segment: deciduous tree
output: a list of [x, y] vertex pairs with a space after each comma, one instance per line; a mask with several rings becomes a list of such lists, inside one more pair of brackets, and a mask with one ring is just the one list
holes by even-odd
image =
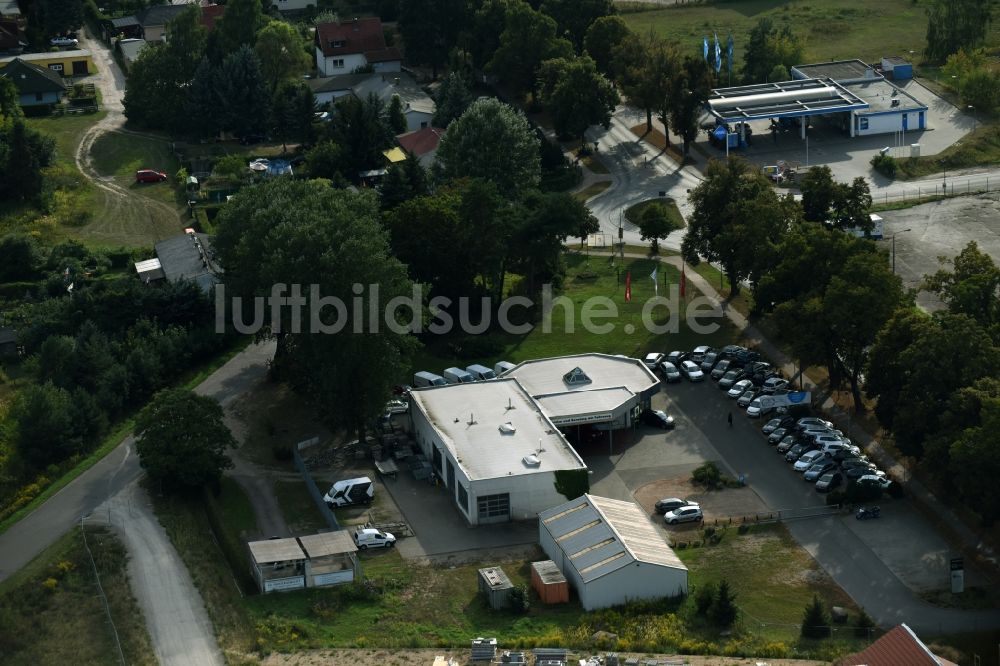
[[468, 0], [403, 0], [400, 10], [399, 21], [399, 28], [405, 44], [407, 60], [416, 64], [423, 64], [432, 66], [433, 77], [437, 78], [438, 70], [447, 62], [449, 53], [459, 42], [459, 35], [468, 29], [471, 23], [472, 9]]
[[220, 111], [224, 128], [241, 137], [261, 133], [268, 124], [270, 98], [266, 84], [261, 73], [259, 60], [254, 52], [249, 46], [244, 45], [228, 55], [223, 61], [219, 75], [219, 97], [222, 104]]
[[263, 27], [257, 35], [254, 49], [260, 63], [261, 72], [270, 92], [276, 91], [282, 82], [292, 79], [301, 79], [301, 75], [308, 71], [312, 61], [303, 46], [303, 40], [293, 26], [283, 21], [273, 20]]
[[691, 144], [696, 140], [700, 128], [698, 122], [701, 116], [704, 104], [710, 94], [713, 83], [713, 74], [707, 63], [701, 58], [687, 56], [671, 82], [671, 93], [668, 99], [671, 123], [674, 132], [682, 138], [684, 156], [689, 154]]
[[614, 54], [623, 42], [632, 34], [624, 20], [619, 16], [602, 16], [594, 21], [587, 30], [584, 39], [584, 47], [587, 53], [595, 62], [597, 69], [610, 78], [615, 79], [612, 65]]
[[540, 87], [540, 99], [550, 113], [555, 130], [560, 136], [584, 139], [585, 130], [592, 125], [599, 124], [608, 129], [612, 113], [620, 100], [614, 85], [596, 70], [593, 60], [586, 55], [571, 60], [559, 59], [545, 61], [539, 71]]
[[743, 77], [745, 83], [763, 83], [769, 79], [776, 67], [782, 66], [787, 73], [788, 68], [802, 61], [803, 49], [801, 42], [791, 31], [788, 25], [778, 29], [769, 18], [761, 18], [749, 33], [744, 56]]
[[1000, 322], [1000, 270], [991, 257], [980, 251], [975, 241], [971, 241], [954, 259], [941, 258], [941, 263], [946, 266], [950, 263], [952, 270], [943, 268], [932, 275], [926, 276], [921, 289], [935, 293], [947, 306], [950, 312], [968, 315], [989, 331]]
[[540, 11], [555, 19], [558, 27], [558, 34], [571, 40], [577, 50], [582, 48], [587, 30], [595, 21], [615, 13], [611, 0], [543, 0], [540, 6]]
[[639, 221], [639, 228], [642, 240], [648, 240], [652, 241], [651, 253], [657, 254], [659, 250], [659, 241], [667, 238], [672, 232], [683, 228], [683, 224], [671, 217], [666, 208], [662, 205], [655, 203], [644, 210]]
[[548, 16], [533, 9], [524, 2], [519, 2], [509, 9], [505, 26], [500, 36], [500, 44], [487, 66], [487, 71], [497, 76], [517, 93], [522, 94], [530, 92], [533, 99], [537, 97], [537, 71], [545, 60], [573, 57], [573, 47], [570, 41], [556, 37], [556, 22]]
[[256, 44], [258, 31], [262, 28], [264, 19], [260, 0], [227, 0], [225, 14], [218, 19], [212, 34], [213, 40], [212, 58], [217, 62], [221, 62], [228, 56], [238, 51], [243, 47], [251, 48]]
[[452, 121], [461, 116], [472, 102], [473, 98], [472, 92], [467, 78], [458, 72], [450, 72], [442, 81], [435, 98], [436, 104], [436, 109], [432, 124], [436, 127], [447, 128]]
[[925, 55], [933, 62], [943, 62], [950, 55], [961, 49], [971, 49], [982, 45], [984, 41], [992, 19], [992, 3], [979, 0], [933, 0], [927, 10], [928, 22]]

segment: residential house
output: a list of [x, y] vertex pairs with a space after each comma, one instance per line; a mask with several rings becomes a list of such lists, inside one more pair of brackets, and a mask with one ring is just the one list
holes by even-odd
[[159, 40], [166, 41], [167, 24], [186, 9], [188, 5], [182, 4], [174, 5], [168, 4], [151, 6], [136, 13], [135, 18], [141, 27], [142, 37], [148, 42]]
[[361, 68], [371, 66], [375, 72], [400, 72], [402, 56], [397, 47], [387, 47], [380, 19], [376, 17], [367, 18], [356, 18], [346, 22], [340, 21], [317, 24], [316, 29], [315, 44], [317, 69], [321, 76], [333, 76], [352, 73]]
[[305, 10], [316, 6], [316, 0], [271, 0], [271, 5], [273, 9], [283, 13], [297, 12]]
[[116, 38], [125, 39], [141, 39], [143, 34], [141, 25], [137, 17], [133, 15], [111, 19], [104, 22], [102, 27], [104, 34], [104, 39], [108, 41]]
[[22, 107], [31, 107], [52, 106], [60, 103], [66, 91], [66, 86], [61, 76], [56, 72], [48, 68], [39, 66], [25, 61], [20, 58], [15, 58], [0, 70], [0, 78], [8, 78], [13, 82], [19, 93], [19, 102]]
[[888, 632], [864, 650], [841, 659], [836, 662], [838, 666], [957, 666], [953, 662], [934, 654], [906, 624], [901, 624]]
[[[88, 75], [92, 68], [92, 55], [87, 49], [22, 54], [16, 58], [41, 67], [46, 67], [64, 77], [75, 77]], [[13, 61], [15, 57], [0, 58], [0, 67]]]
[[335, 103], [337, 99], [351, 94], [354, 87], [373, 75], [366, 73], [362, 74], [345, 74], [337, 76], [313, 78], [306, 81], [313, 92], [318, 107]]
[[421, 88], [412, 77], [404, 73], [398, 73], [378, 74], [371, 76], [351, 89], [353, 93], [358, 99], [365, 100], [371, 93], [378, 97], [387, 107], [391, 102], [393, 97], [398, 96], [402, 102], [404, 115], [407, 121], [407, 131], [413, 131], [430, 126], [436, 109], [435, 101], [425, 92]]
[[0, 16], [8, 18], [18, 18], [22, 15], [18, 4], [18, 0], [0, 0]]
[[17, 20], [13, 18], [0, 18], [0, 53], [11, 55], [17, 55], [22, 53], [27, 44], [22, 31], [19, 28]]
[[147, 43], [144, 39], [138, 38], [132, 38], [130, 39], [123, 39], [118, 42], [117, 47], [121, 55], [124, 68], [128, 72], [134, 63], [138, 58], [140, 54], [146, 47]]
[[445, 130], [440, 128], [432, 127], [424, 127], [424, 128], [402, 134], [396, 136], [396, 140], [400, 147], [418, 159], [422, 166], [429, 168], [433, 165], [436, 155], [436, 151]]

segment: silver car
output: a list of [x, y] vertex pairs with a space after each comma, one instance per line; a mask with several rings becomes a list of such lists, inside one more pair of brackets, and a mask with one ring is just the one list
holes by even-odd
[[664, 517], [665, 522], [670, 525], [674, 525], [685, 522], [699, 522], [703, 520], [703, 514], [699, 505], [681, 507], [666, 513]]

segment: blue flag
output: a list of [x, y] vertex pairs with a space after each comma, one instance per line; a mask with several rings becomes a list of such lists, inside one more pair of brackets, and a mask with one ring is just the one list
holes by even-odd
[[708, 40], [706, 35], [703, 39], [703, 57], [707, 63], [709, 51], [709, 45]]
[[718, 38], [717, 33], [714, 34], [715, 46], [715, 69], [717, 74], [720, 72], [722, 63], [721, 62], [721, 51], [720, 44]]

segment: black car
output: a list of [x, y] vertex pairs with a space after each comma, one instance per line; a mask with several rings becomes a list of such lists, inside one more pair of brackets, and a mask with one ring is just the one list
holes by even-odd
[[678, 498], [665, 498], [656, 502], [654, 506], [656, 513], [663, 514], [685, 506], [696, 506], [697, 503]]
[[776, 446], [776, 451], [781, 454], [786, 454], [794, 446], [799, 443], [795, 435], [785, 435], [782, 439]]
[[818, 492], [828, 492], [839, 486], [843, 481], [842, 475], [838, 472], [827, 472], [819, 478], [819, 479], [816, 483], [815, 487]]
[[708, 373], [714, 368], [719, 358], [719, 353], [714, 351], [706, 354], [701, 363], [701, 368], [703, 372]]
[[672, 429], [674, 426], [674, 421], [673, 417], [669, 416], [664, 412], [660, 410], [645, 410], [642, 417], [644, 422], [649, 425], [663, 429]]
[[747, 351], [746, 348], [738, 345], [726, 345], [719, 353], [720, 359], [730, 360], [735, 358], [739, 353]]
[[768, 422], [764, 427], [763, 430], [765, 434], [769, 434], [779, 428], [783, 428], [790, 432], [795, 423], [795, 417], [787, 416], [777, 417]]
[[723, 359], [718, 361], [712, 369], [710, 375], [713, 379], [718, 380], [729, 370], [732, 362], [728, 359]]
[[846, 468], [841, 468], [843, 476], [850, 481], [855, 481], [864, 476], [874, 474], [876, 468], [873, 466], [853, 466]]
[[684, 360], [688, 360], [690, 356], [690, 352], [676, 351], [671, 351], [667, 356], [665, 360], [672, 363], [679, 368]]
[[804, 442], [800, 442], [791, 447], [786, 454], [785, 457], [786, 462], [793, 463], [798, 461], [801, 456], [810, 451], [816, 449], [815, 445]]

